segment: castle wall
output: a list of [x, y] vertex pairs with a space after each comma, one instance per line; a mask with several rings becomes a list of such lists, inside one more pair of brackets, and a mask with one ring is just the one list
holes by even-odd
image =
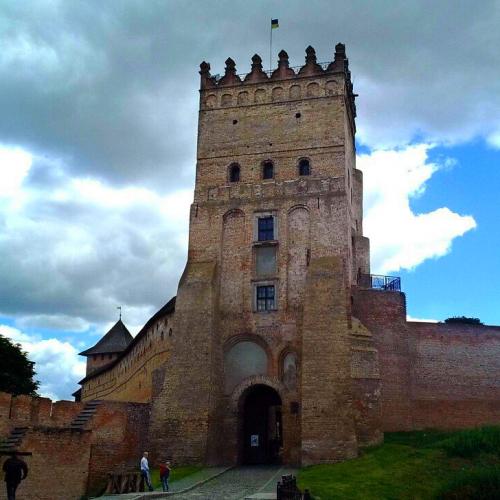
[[[17, 500], [80, 500], [85, 494], [87, 486], [90, 452], [91, 432], [57, 427], [34, 427], [29, 430], [23, 440], [23, 449], [32, 452], [31, 456], [22, 457], [27, 463], [29, 470], [27, 479], [21, 483], [16, 494]], [[6, 500], [6, 490], [3, 481], [0, 488], [0, 500]]]
[[[135, 470], [143, 451], [147, 449], [147, 432], [150, 414], [150, 405], [144, 404], [104, 401], [97, 406], [95, 413], [81, 429], [69, 426], [84, 408], [85, 404], [66, 401], [53, 402], [49, 399], [26, 396], [13, 397], [6, 393], [0, 393], [0, 441], [7, 438], [14, 427], [25, 427], [26, 431], [18, 447], [18, 451], [31, 453], [25, 458], [29, 469], [28, 479], [20, 486], [18, 498], [23, 499], [50, 500], [78, 500], [87, 494], [98, 494], [104, 489], [108, 473], [123, 469]], [[0, 500], [5, 498], [5, 489], [0, 487]], [[151, 459], [157, 461], [160, 457], [152, 455]]]
[[144, 403], [151, 401], [153, 393], [152, 381], [154, 372], [163, 368], [170, 358], [173, 332], [173, 315], [171, 314], [157, 319], [148, 326], [145, 331], [140, 333], [131, 348], [112, 365], [108, 368], [97, 374], [85, 379], [82, 385], [82, 401], [98, 399]]
[[358, 289], [353, 292], [353, 315], [359, 319], [372, 333], [379, 356], [381, 384], [381, 420], [384, 431], [410, 430], [413, 428], [412, 424], [410, 394], [411, 366], [410, 352], [406, 319], [406, 303], [404, 294], [397, 292], [385, 292], [377, 290]]
[[384, 431], [400, 431], [429, 428], [449, 429], [470, 427], [491, 423], [500, 424], [500, 327], [475, 325], [413, 322], [406, 322], [405, 297], [403, 293], [374, 290], [355, 290], [353, 312], [373, 334], [380, 358], [382, 421]]
[[408, 326], [412, 365], [412, 409], [413, 427], [417, 429], [430, 428], [460, 428], [488, 424], [500, 424], [500, 327], [494, 327], [459, 324], [445, 324], [409, 322]]
[[69, 425], [70, 423], [83, 408], [84, 404], [67, 401], [61, 401], [53, 402], [47, 398], [33, 397], [25, 395], [14, 396], [4, 392], [0, 392], [0, 437], [6, 437], [11, 431], [15, 427], [45, 426], [56, 427], [64, 427]]
[[[88, 494], [91, 496], [100, 494], [106, 486], [108, 473], [120, 470], [129, 471], [137, 471], [139, 462], [143, 452], [148, 450], [148, 432], [150, 413], [150, 404], [129, 403], [106, 401], [99, 406], [95, 415], [89, 423], [88, 427], [92, 430], [88, 474]], [[152, 454], [150, 458], [151, 467], [156, 466], [159, 460], [166, 457]]]

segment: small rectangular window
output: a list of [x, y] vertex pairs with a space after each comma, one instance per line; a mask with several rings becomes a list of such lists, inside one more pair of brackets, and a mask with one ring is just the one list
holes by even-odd
[[257, 311], [268, 311], [275, 310], [275, 285], [265, 285], [263, 286], [256, 286], [256, 299]]
[[264, 217], [258, 217], [258, 241], [265, 241], [274, 240], [274, 216], [268, 216]]

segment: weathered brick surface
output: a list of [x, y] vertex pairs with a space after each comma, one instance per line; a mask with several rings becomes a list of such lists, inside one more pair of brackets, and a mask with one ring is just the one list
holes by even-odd
[[[76, 429], [69, 427], [74, 419], [84, 408], [84, 404], [65, 401], [53, 402], [46, 398], [34, 398], [26, 396], [13, 397], [0, 392], [0, 438], [6, 438], [15, 427], [28, 427], [27, 431], [17, 450], [33, 454], [26, 459], [30, 470], [28, 480], [22, 484], [19, 498], [30, 498], [42, 500], [79, 500], [88, 490], [96, 494], [104, 489], [107, 473], [120, 469], [137, 469], [138, 460], [148, 445], [147, 440], [151, 405], [147, 404], [106, 401], [97, 406], [95, 414], [90, 418], [82, 429]], [[0, 499], [4, 498], [4, 489], [0, 487]]]
[[353, 313], [373, 334], [374, 341], [379, 354], [381, 385], [381, 397], [382, 423], [384, 431], [407, 430], [412, 429], [410, 396], [411, 366], [410, 352], [406, 319], [406, 304], [404, 294], [396, 292], [387, 292], [376, 290], [356, 290], [353, 295]]
[[152, 374], [155, 370], [163, 368], [170, 358], [173, 330], [173, 314], [169, 314], [156, 320], [143, 332], [139, 334], [131, 349], [108, 369], [99, 374], [89, 378], [82, 385], [82, 400], [102, 399], [143, 403], [151, 402], [153, 390], [152, 381]]
[[69, 401], [61, 401], [53, 402], [47, 398], [34, 397], [22, 395], [18, 396], [13, 396], [6, 393], [0, 392], [0, 437], [6, 437], [14, 427], [28, 427], [39, 426], [62, 427], [68, 426], [73, 419], [83, 409], [83, 404]]
[[358, 451], [358, 447], [351, 404], [352, 394], [350, 364], [351, 366], [351, 346], [347, 324], [345, 271], [343, 261], [337, 257], [325, 257], [311, 260], [305, 289], [308, 299], [304, 305], [304, 314], [302, 348], [303, 367], [302, 372], [302, 463], [306, 465], [355, 457]]
[[[28, 465], [29, 471], [27, 479], [19, 486], [16, 498], [20, 500], [80, 500], [85, 493], [87, 486], [90, 452], [91, 432], [54, 427], [35, 427], [30, 429], [23, 440], [21, 450], [32, 452], [31, 456], [23, 457]], [[2, 480], [0, 491], [0, 500], [6, 499], [5, 484]]]
[[411, 383], [413, 428], [435, 427], [440, 428], [457, 428], [474, 426], [484, 424], [500, 423], [500, 327], [409, 322], [408, 326], [412, 365], [412, 378]]

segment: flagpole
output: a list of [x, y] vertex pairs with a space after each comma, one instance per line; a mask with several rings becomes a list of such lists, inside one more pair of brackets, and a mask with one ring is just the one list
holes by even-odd
[[269, 70], [271, 73], [272, 65], [272, 34], [273, 30], [272, 23], [272, 19], [271, 17], [270, 30], [270, 46], [269, 65]]

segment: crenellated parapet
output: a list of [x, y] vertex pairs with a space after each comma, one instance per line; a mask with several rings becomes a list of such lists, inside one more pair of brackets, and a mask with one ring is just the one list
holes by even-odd
[[265, 71], [262, 64], [262, 58], [256, 53], [252, 58], [251, 72], [244, 74], [237, 74], [235, 60], [227, 58], [224, 76], [210, 74], [210, 64], [206, 62], [200, 63], [201, 87], [202, 95], [200, 106], [202, 110], [235, 106], [253, 105], [279, 101], [289, 101], [307, 98], [315, 98], [333, 96], [344, 96], [349, 107], [352, 121], [356, 115], [355, 97], [344, 44], [338, 43], [335, 48], [335, 53], [333, 62], [318, 63], [315, 48], [308, 46], [306, 50], [305, 65], [297, 67], [290, 67], [288, 54], [283, 50], [279, 52], [278, 66], [275, 70]]

